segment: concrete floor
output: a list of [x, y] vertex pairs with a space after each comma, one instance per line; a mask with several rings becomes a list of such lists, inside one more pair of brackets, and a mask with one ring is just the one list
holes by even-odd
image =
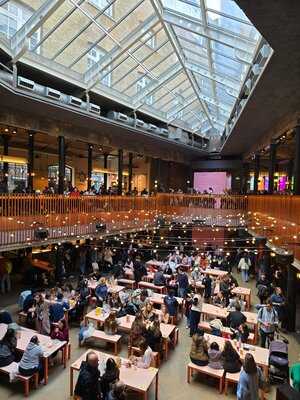
[[[179, 328], [179, 343], [175, 350], [171, 350], [168, 361], [162, 363], [159, 372], [159, 399], [164, 400], [191, 399], [201, 398], [201, 400], [209, 400], [214, 396], [220, 399], [235, 399], [234, 389], [230, 389], [228, 396], [218, 394], [217, 385], [215, 382], [195, 376], [190, 384], [187, 383], [186, 376], [186, 366], [189, 360], [190, 342], [188, 331], [185, 327], [185, 321], [181, 321]], [[69, 399], [69, 362], [65, 370], [60, 364], [50, 369], [49, 382], [47, 386], [41, 386], [36, 390], [30, 391], [30, 397], [34, 400], [58, 400]], [[22, 385], [18, 383], [9, 384], [6, 377], [0, 375], [0, 399], [7, 399], [18, 400], [23, 398]], [[300, 351], [300, 335], [286, 335], [290, 342], [289, 347], [290, 365], [298, 360]], [[18, 290], [8, 295], [0, 297], [1, 308], [7, 307], [15, 316], [17, 311], [16, 301]], [[71, 362], [77, 359], [86, 349], [84, 348], [78, 348], [77, 339], [78, 328], [72, 327], [70, 333], [72, 352]], [[275, 388], [273, 385], [267, 396], [269, 400], [275, 400]], [[127, 346], [125, 341], [123, 341], [121, 355], [126, 357], [127, 353]], [[254, 280], [247, 285], [253, 289], [252, 292], [256, 294]], [[154, 391], [152, 387], [148, 400], [154, 400]], [[139, 395], [132, 395], [129, 399], [140, 399]], [[101, 350], [110, 353], [111, 347], [101, 349], [97, 346]], [[252, 304], [255, 304], [256, 300], [255, 296], [252, 296]], [[91, 344], [89, 347], [97, 348]]]

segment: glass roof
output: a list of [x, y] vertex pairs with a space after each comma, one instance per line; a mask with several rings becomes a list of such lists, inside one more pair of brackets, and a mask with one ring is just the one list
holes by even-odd
[[0, 9], [0, 41], [8, 39], [14, 60], [33, 61], [37, 64], [64, 75], [67, 79], [80, 81], [85, 89], [106, 96], [131, 108], [153, 116], [169, 124], [182, 127], [192, 132], [203, 133], [211, 130], [222, 134], [262, 37], [233, 0], [35, 0], [7, 1]]

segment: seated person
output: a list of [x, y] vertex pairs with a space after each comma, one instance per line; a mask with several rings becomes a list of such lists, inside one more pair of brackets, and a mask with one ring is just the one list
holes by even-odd
[[227, 275], [228, 283], [230, 290], [234, 289], [234, 288], [239, 286], [237, 279], [231, 274], [233, 273], [230, 273]]
[[211, 329], [211, 334], [217, 336], [222, 336], [223, 325], [221, 320], [217, 318], [215, 318], [209, 322], [209, 325]]
[[69, 341], [69, 332], [66, 321], [63, 319], [59, 321], [57, 326], [53, 326], [55, 327], [52, 329], [51, 335], [50, 335], [52, 339], [54, 339], [62, 341]]
[[17, 339], [16, 335], [15, 330], [11, 329], [8, 328], [5, 334], [1, 340], [0, 343], [0, 367], [8, 366], [9, 365], [14, 361], [16, 360], [16, 353]]
[[130, 341], [132, 346], [135, 347], [139, 347], [139, 345], [146, 333], [146, 326], [144, 322], [142, 314], [138, 312], [134, 321], [131, 328], [130, 335]]
[[197, 282], [201, 280], [202, 279], [202, 275], [200, 270], [199, 267], [196, 266], [191, 273], [191, 277], [193, 281]]
[[161, 311], [159, 315], [159, 321], [163, 323], [168, 324], [170, 323], [170, 316], [167, 310], [167, 308], [165, 304], [162, 304], [161, 307]]
[[1, 310], [0, 313], [0, 323], [7, 324], [11, 324], [12, 322], [12, 318], [10, 314], [7, 310]]
[[241, 370], [242, 362], [241, 362], [239, 354], [237, 352], [233, 347], [230, 341], [225, 341], [224, 350], [223, 348], [222, 355], [222, 364], [225, 372], [232, 373], [236, 373], [240, 371]]
[[62, 319], [64, 318], [64, 312], [69, 309], [69, 305], [67, 302], [63, 301], [63, 295], [62, 293], [58, 293], [57, 296], [57, 301], [54, 302], [50, 304], [49, 311], [49, 317], [51, 322], [57, 322]]
[[142, 354], [140, 357], [131, 356], [131, 360], [136, 367], [144, 369], [148, 369], [151, 365], [153, 358], [153, 353], [150, 347], [147, 342], [143, 337], [142, 339], [139, 346]]
[[241, 312], [241, 308], [240, 304], [236, 304], [235, 309], [235, 311], [230, 311], [227, 317], [227, 324], [230, 328], [235, 329], [236, 329], [241, 325], [246, 322], [246, 318], [244, 314]]
[[166, 278], [165, 280], [163, 269], [161, 267], [154, 273], [154, 277], [153, 284], [157, 286], [165, 286], [166, 284]]
[[227, 309], [230, 311], [234, 311], [236, 307], [237, 304], [239, 304], [241, 309], [241, 311], [245, 311], [246, 307], [246, 302], [241, 299], [241, 296], [237, 295], [229, 299], [229, 303]]
[[221, 360], [222, 356], [222, 352], [220, 351], [218, 343], [214, 342], [213, 343], [212, 342], [208, 351], [209, 362], [208, 365], [210, 368], [217, 369], [223, 369], [222, 361]]
[[142, 310], [142, 314], [144, 321], [153, 321], [155, 316], [155, 314], [153, 310], [153, 305], [150, 303], [146, 303]]
[[114, 292], [112, 293], [108, 293], [107, 302], [112, 309], [119, 310], [121, 307], [121, 301], [120, 301], [118, 293]]
[[106, 366], [105, 371], [101, 378], [100, 382], [101, 384], [101, 388], [103, 399], [106, 400], [109, 392], [111, 389], [112, 385], [116, 383], [119, 379], [120, 371], [114, 359], [112, 358], [108, 358], [106, 362]]
[[239, 326], [235, 332], [234, 337], [239, 340], [241, 340], [242, 343], [247, 343], [247, 342], [249, 335], [249, 330], [248, 326], [245, 321], [244, 323]]
[[208, 364], [208, 348], [206, 339], [204, 337], [204, 331], [199, 329], [198, 328], [196, 332], [192, 337], [192, 342], [190, 354], [190, 358], [193, 363], [200, 366], [204, 366]]
[[106, 281], [104, 277], [101, 277], [99, 283], [97, 286], [95, 290], [95, 294], [100, 305], [101, 307], [103, 304], [104, 301], [105, 303], [108, 293], [108, 285], [107, 287]]
[[174, 297], [174, 292], [171, 288], [168, 295], [164, 297], [164, 303], [170, 316], [175, 317], [177, 316], [178, 305], [179, 305], [177, 300], [175, 296]]
[[154, 319], [154, 320], [149, 326], [146, 333], [146, 339], [149, 345], [153, 351], [161, 353], [162, 349], [162, 334], [160, 328], [160, 323], [158, 319]]
[[112, 385], [112, 389], [110, 391], [108, 395], [108, 400], [126, 400], [127, 398], [127, 394], [126, 390], [127, 390], [126, 386], [120, 381], [119, 381]]
[[43, 357], [43, 351], [41, 347], [37, 336], [35, 334], [30, 340], [22, 356], [21, 360], [19, 364], [19, 374], [26, 376], [30, 376], [37, 372], [39, 373], [39, 381], [43, 381], [44, 373], [43, 365], [41, 361], [41, 357]]
[[218, 306], [223, 308], [226, 307], [226, 300], [224, 296], [220, 291], [218, 294], [213, 297], [213, 301], [212, 301], [214, 305]]
[[118, 323], [116, 317], [116, 312], [114, 311], [112, 311], [104, 323], [104, 331], [106, 334], [113, 335], [117, 333]]

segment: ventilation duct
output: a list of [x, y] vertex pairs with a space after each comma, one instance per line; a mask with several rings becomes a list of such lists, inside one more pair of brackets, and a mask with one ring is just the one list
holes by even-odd
[[61, 92], [51, 88], [47, 87], [46, 88], [46, 96], [53, 99], [58, 100], [60, 100], [62, 95]]
[[34, 91], [35, 89], [35, 82], [33, 81], [22, 77], [18, 77], [18, 86], [22, 88], [27, 90]]

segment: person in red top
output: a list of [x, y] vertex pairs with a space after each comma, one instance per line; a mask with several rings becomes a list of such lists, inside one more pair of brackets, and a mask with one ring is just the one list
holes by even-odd
[[69, 341], [69, 331], [65, 320], [63, 319], [58, 322], [57, 326], [55, 326], [51, 333], [51, 338], [54, 339], [62, 341]]

